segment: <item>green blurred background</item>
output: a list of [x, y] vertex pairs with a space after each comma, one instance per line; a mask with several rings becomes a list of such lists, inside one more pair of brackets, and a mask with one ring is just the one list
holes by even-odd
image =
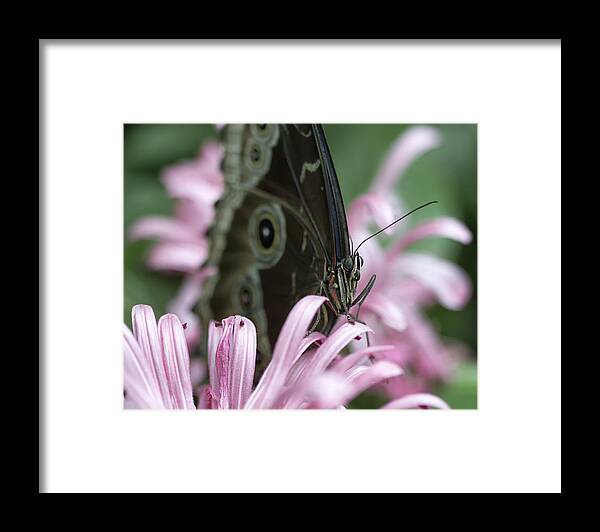
[[[426, 312], [442, 337], [458, 340], [466, 345], [470, 351], [468, 359], [461, 364], [452, 382], [434, 390], [454, 408], [471, 409], [477, 407], [477, 372], [476, 368], [477, 332], [477, 127], [471, 124], [432, 125], [442, 133], [442, 145], [422, 156], [411, 165], [398, 183], [397, 190], [407, 208], [432, 200], [439, 200], [437, 204], [417, 212], [405, 221], [410, 227], [422, 220], [441, 215], [453, 216], [464, 222], [474, 234], [473, 242], [466, 246], [441, 238], [429, 239], [414, 245], [415, 249], [431, 252], [459, 264], [470, 276], [475, 291], [470, 302], [462, 311], [451, 311], [438, 306]], [[124, 128], [124, 231], [139, 217], [149, 215], [172, 215], [173, 204], [158, 178], [164, 166], [195, 157], [201, 144], [218, 136], [214, 126], [185, 124], [127, 124]], [[392, 143], [409, 125], [331, 124], [324, 127], [339, 178], [346, 206], [357, 196], [367, 191], [373, 178]], [[164, 314], [168, 303], [177, 290], [181, 278], [147, 271], [144, 267], [144, 259], [153, 241], [130, 242], [125, 238], [124, 261], [124, 321], [131, 325], [131, 307], [139, 302], [152, 305], [157, 315]], [[378, 406], [383, 399], [373, 395], [366, 395], [350, 406], [361, 408]]]

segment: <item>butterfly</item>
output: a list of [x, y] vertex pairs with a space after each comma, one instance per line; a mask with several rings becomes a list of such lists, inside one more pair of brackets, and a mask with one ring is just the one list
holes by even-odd
[[323, 128], [320, 124], [228, 124], [221, 130], [225, 151], [222, 168], [225, 180], [225, 190], [216, 207], [215, 220], [209, 232], [210, 250], [206, 265], [214, 268], [217, 273], [206, 282], [197, 308], [205, 328], [210, 320], [220, 320], [231, 315], [244, 315], [254, 322], [257, 332], [257, 376], [266, 367], [279, 332], [292, 306], [304, 296], [314, 294], [327, 297], [311, 329], [327, 333], [340, 315], [352, 321], [359, 317], [351, 314], [351, 309], [360, 307], [375, 283], [375, 274], [357, 294], [363, 259], [351, 243], [341, 190]]
[[205, 285], [198, 309], [203, 323], [237, 314], [244, 315], [253, 321], [257, 330], [258, 372], [268, 363], [273, 345], [290, 310], [299, 299], [308, 294], [320, 294], [328, 298], [312, 328], [327, 333], [339, 315], [353, 319], [349, 311], [363, 301], [375, 282], [375, 275], [360, 293], [356, 294], [363, 259], [352, 249], [341, 190], [322, 126], [318, 124], [230, 124], [223, 128], [225, 191], [216, 208], [215, 221], [209, 232], [210, 250], [206, 265], [214, 267], [216, 272]]

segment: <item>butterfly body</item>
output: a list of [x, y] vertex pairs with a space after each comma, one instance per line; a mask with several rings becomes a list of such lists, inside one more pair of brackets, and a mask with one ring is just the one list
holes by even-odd
[[338, 315], [352, 319], [350, 312], [353, 306], [362, 302], [368, 291], [355, 296], [363, 260], [351, 247], [345, 211], [338, 180], [322, 127], [316, 124], [231, 124], [224, 128], [224, 161], [225, 191], [217, 206], [215, 220], [209, 234], [211, 246], [207, 265], [214, 267], [217, 273], [205, 286], [198, 310], [204, 324], [235, 314], [245, 315], [256, 324], [260, 358], [259, 371], [268, 361], [277, 336], [292, 306], [305, 295], [318, 294], [328, 297], [328, 304], [323, 306], [314, 328], [328, 333]]

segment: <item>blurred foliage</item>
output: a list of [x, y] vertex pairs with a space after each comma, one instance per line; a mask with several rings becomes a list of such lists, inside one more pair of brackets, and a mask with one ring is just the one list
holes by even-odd
[[[476, 408], [477, 400], [476, 358], [477, 340], [477, 130], [475, 125], [445, 124], [435, 126], [441, 131], [443, 144], [422, 156], [409, 167], [397, 185], [397, 189], [407, 209], [431, 200], [439, 200], [437, 204], [417, 212], [406, 221], [407, 226], [412, 226], [422, 220], [441, 215], [453, 216], [464, 222], [474, 234], [474, 243], [466, 246], [441, 238], [429, 239], [414, 245], [415, 249], [430, 252], [454, 261], [466, 271], [473, 282], [473, 297], [464, 310], [457, 312], [437, 306], [428, 311], [428, 315], [441, 335], [464, 343], [470, 349], [470, 359], [460, 367], [452, 383], [434, 390], [454, 408]], [[140, 216], [161, 214], [168, 215], [172, 212], [172, 202], [167, 196], [160, 180], [161, 171], [164, 167], [196, 156], [200, 146], [205, 141], [219, 138], [213, 125], [171, 124], [129, 124], [124, 127], [125, 152], [124, 157], [124, 231]], [[346, 206], [357, 196], [367, 191], [389, 147], [409, 125], [330, 124], [324, 126], [340, 182]], [[142, 264], [152, 242], [130, 242], [126, 240], [124, 255], [124, 319], [129, 325], [131, 308], [134, 304], [145, 303], [153, 306], [157, 315], [165, 313], [167, 304], [179, 286], [180, 278], [147, 271]], [[366, 394], [350, 406], [360, 408], [370, 408], [381, 405], [383, 399], [375, 394]]]
[[442, 386], [438, 386], [431, 391], [443, 398], [449, 405], [452, 409], [467, 408], [477, 408], [477, 367], [475, 363], [471, 362], [465, 362], [459, 366], [451, 383]]

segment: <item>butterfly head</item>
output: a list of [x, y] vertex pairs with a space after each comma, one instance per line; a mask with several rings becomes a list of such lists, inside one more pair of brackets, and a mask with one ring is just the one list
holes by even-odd
[[329, 270], [326, 283], [325, 284], [327, 296], [331, 302], [337, 314], [349, 316], [350, 310], [356, 302], [356, 291], [360, 277], [360, 271], [363, 264], [363, 259], [357, 252], [340, 261], [336, 266]]
[[350, 313], [350, 309], [356, 305], [360, 306], [364, 301], [373, 287], [377, 276], [373, 274], [360, 293], [357, 296], [356, 291], [360, 277], [360, 271], [363, 265], [363, 260], [357, 250], [367, 241], [383, 232], [409, 215], [418, 210], [437, 202], [438, 201], [430, 201], [414, 209], [395, 220], [391, 223], [367, 237], [356, 247], [354, 251], [343, 259], [334, 267], [329, 269], [325, 285], [325, 294], [329, 299], [335, 312], [339, 315], [345, 315], [350, 321], [354, 320]]

